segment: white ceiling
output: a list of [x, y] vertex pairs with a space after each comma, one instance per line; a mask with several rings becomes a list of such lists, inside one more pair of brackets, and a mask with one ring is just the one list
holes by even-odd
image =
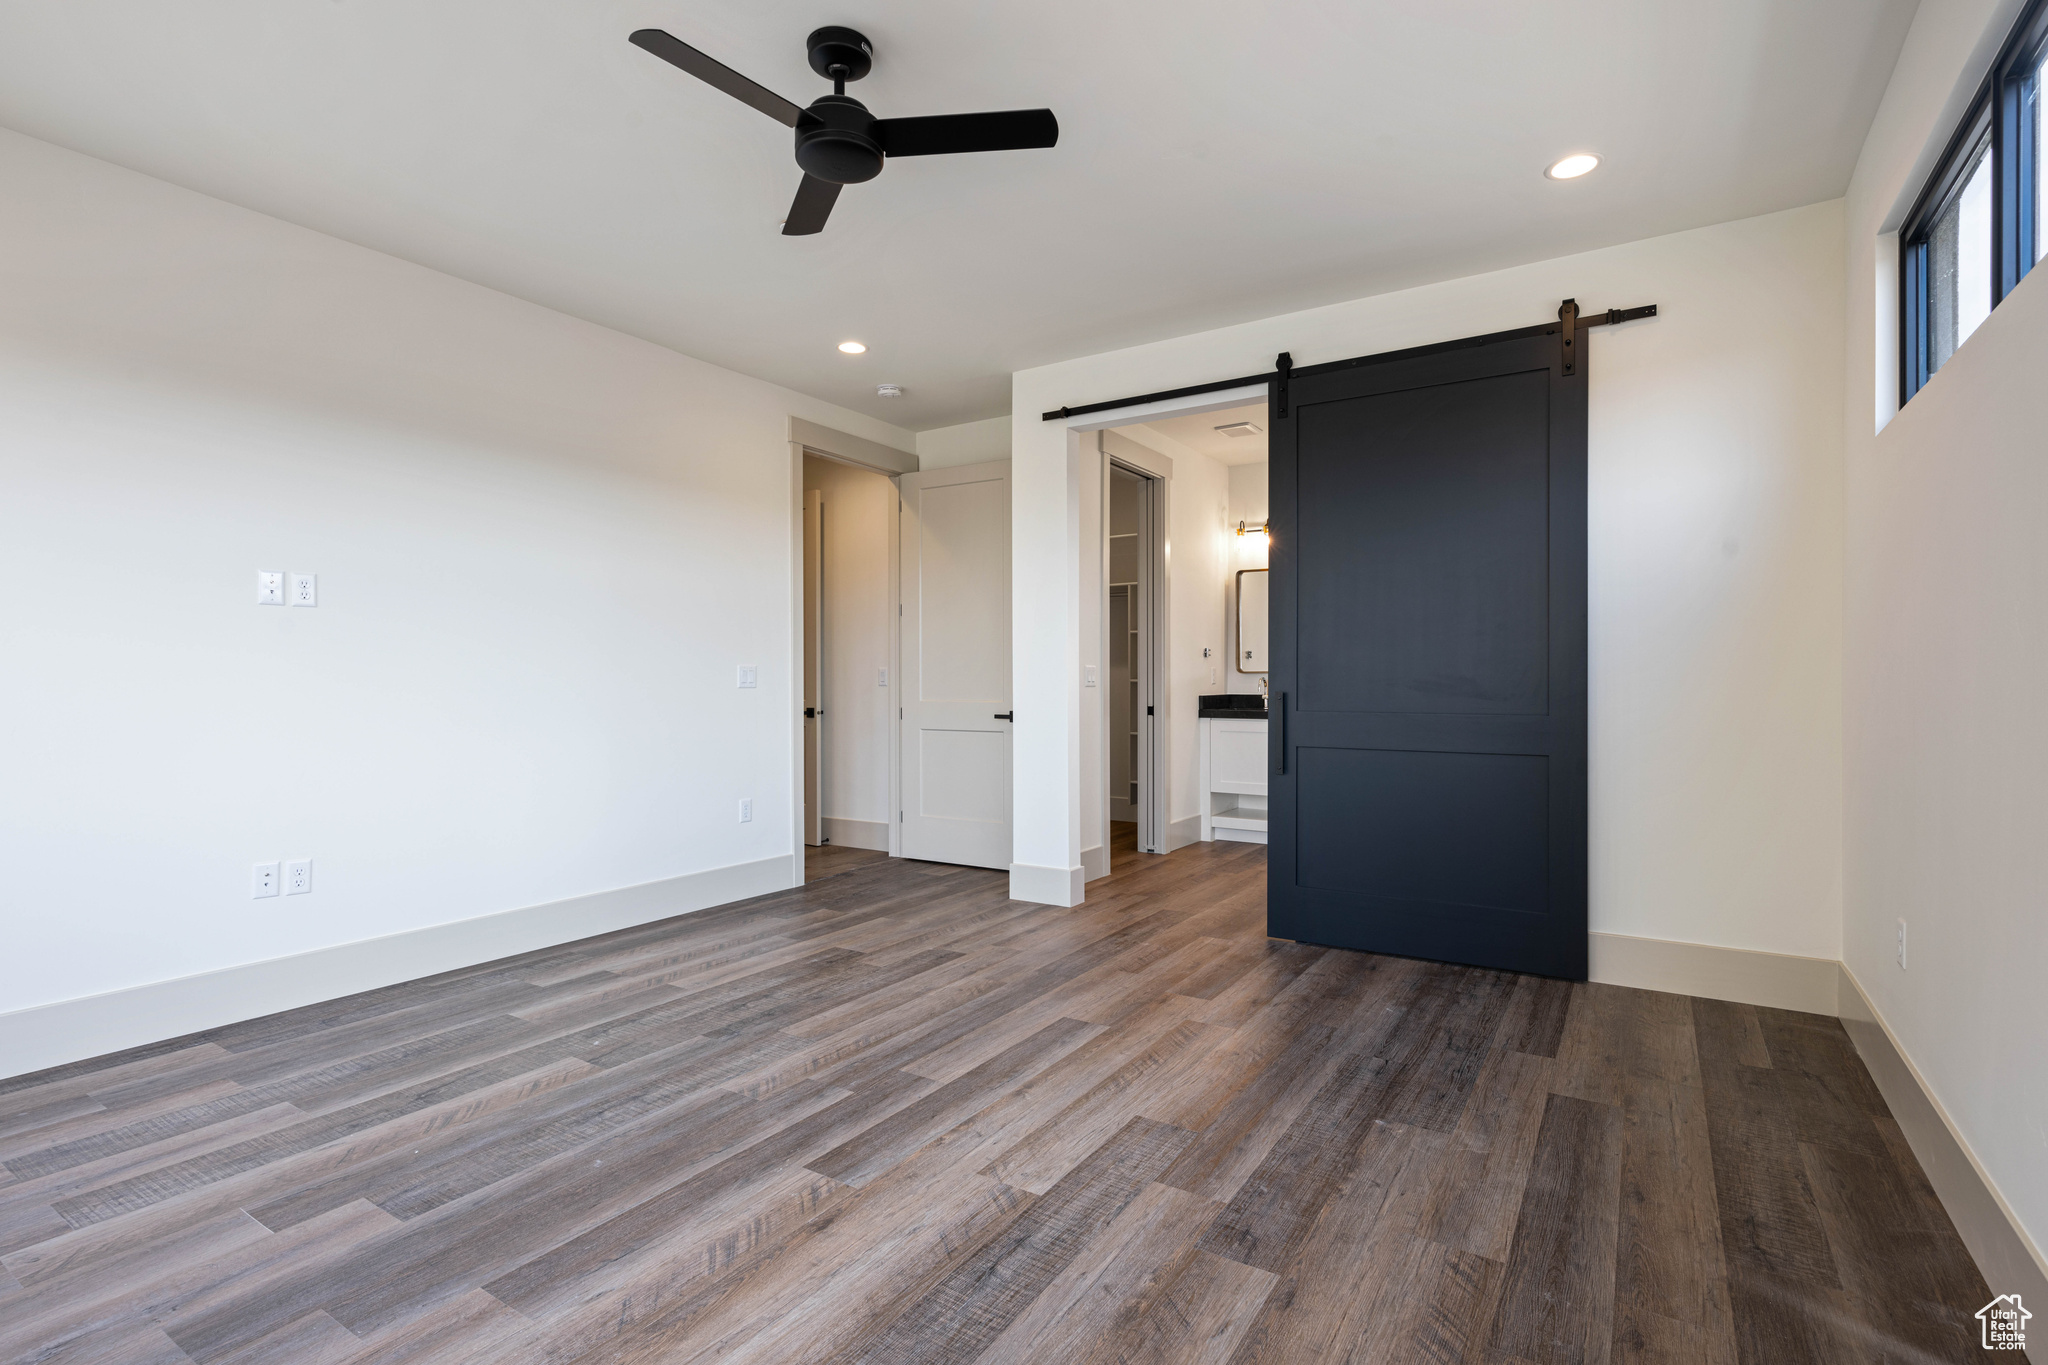
[[[1263, 401], [1242, 407], [1154, 421], [1144, 424], [1151, 430], [1228, 466], [1262, 463], [1268, 460], [1267, 405]], [[1262, 428], [1258, 434], [1232, 437], [1220, 434], [1216, 427], [1248, 421]]]
[[[1444, 0], [1422, 5], [1381, 0], [832, 0], [820, 6], [717, 0], [23, 0], [0, 7], [0, 124], [920, 429], [1007, 412], [1011, 370], [1281, 312], [1822, 200], [1842, 193], [1915, 0]], [[898, 160], [876, 182], [847, 188], [824, 235], [786, 240], [778, 228], [798, 179], [787, 129], [626, 43], [633, 28], [661, 26], [801, 104], [828, 88], [807, 69], [802, 38], [820, 23], [853, 24], [876, 44], [875, 74], [852, 89], [881, 117], [1050, 105], [1063, 128], [1056, 150]], [[1608, 161], [1582, 182], [1550, 183], [1539, 172], [1560, 154], [1584, 148]], [[851, 336], [871, 347], [855, 359], [833, 349]], [[879, 381], [902, 383], [903, 399], [876, 399]]]

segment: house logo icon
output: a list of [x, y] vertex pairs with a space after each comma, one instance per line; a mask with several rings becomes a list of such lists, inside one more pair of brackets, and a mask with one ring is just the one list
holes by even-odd
[[2023, 1350], [2025, 1346], [2025, 1325], [2032, 1315], [2023, 1305], [2018, 1294], [1999, 1295], [1975, 1314], [1982, 1324], [1982, 1345], [1984, 1350]]

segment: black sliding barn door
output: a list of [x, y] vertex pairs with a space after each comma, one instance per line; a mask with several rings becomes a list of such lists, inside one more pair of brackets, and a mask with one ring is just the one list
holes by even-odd
[[1578, 979], [1586, 978], [1586, 364], [1565, 376], [1556, 329], [1537, 329], [1295, 373], [1275, 391], [1271, 425], [1271, 746], [1269, 933], [1309, 942]]

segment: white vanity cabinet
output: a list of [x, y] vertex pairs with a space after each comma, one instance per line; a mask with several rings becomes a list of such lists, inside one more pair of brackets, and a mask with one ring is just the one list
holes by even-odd
[[1267, 839], [1268, 750], [1267, 720], [1205, 717], [1201, 719], [1201, 782], [1203, 797], [1200, 837], [1203, 841], [1229, 840], [1264, 844]]

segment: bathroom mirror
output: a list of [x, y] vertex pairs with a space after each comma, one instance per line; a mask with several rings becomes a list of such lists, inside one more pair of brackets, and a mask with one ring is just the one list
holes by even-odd
[[1268, 569], [1240, 570], [1236, 576], [1236, 671], [1249, 674], [1265, 674], [1268, 670]]

